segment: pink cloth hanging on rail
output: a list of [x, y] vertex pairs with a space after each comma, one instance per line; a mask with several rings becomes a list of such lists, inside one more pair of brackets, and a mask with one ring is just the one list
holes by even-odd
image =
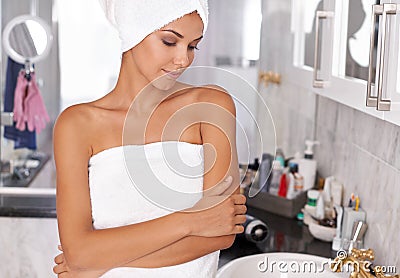
[[47, 112], [37, 84], [36, 79], [35, 73], [30, 73], [30, 81], [26, 80], [25, 73], [23, 70], [19, 74], [15, 91], [14, 102], [14, 121], [16, 121], [16, 128], [22, 131], [25, 130], [27, 123], [28, 131], [35, 131], [39, 133], [44, 129], [46, 125], [50, 120]]

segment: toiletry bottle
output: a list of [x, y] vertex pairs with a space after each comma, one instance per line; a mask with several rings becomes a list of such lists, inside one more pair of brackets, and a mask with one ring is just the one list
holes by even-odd
[[317, 190], [308, 190], [307, 195], [307, 205], [314, 207], [316, 207], [317, 200], [320, 194], [321, 193]]
[[343, 189], [343, 185], [337, 180], [333, 180], [331, 184], [331, 191], [332, 201], [334, 205], [341, 206], [342, 202]]
[[287, 188], [286, 196], [284, 196], [288, 199], [294, 199], [295, 197], [296, 196], [294, 186], [295, 188], [295, 179], [294, 174], [289, 171], [287, 174], [287, 180], [286, 184]]
[[300, 152], [296, 152], [293, 158], [289, 160], [289, 163], [291, 163], [291, 162], [299, 164], [301, 159], [303, 158], [301, 153]]
[[285, 168], [285, 158], [283, 152], [281, 148], [277, 148], [276, 153], [275, 161], [276, 160], [278, 160], [283, 168], [284, 166]]
[[304, 190], [308, 190], [314, 187], [316, 174], [317, 166], [317, 162], [313, 158], [313, 147], [315, 144], [319, 144], [319, 142], [317, 141], [311, 141], [307, 140], [306, 143], [306, 149], [304, 153], [304, 158], [300, 159], [299, 166], [299, 173], [303, 176], [304, 180]]
[[316, 206], [316, 210], [315, 215], [317, 219], [321, 220], [325, 218], [325, 207], [323, 194], [320, 194], [317, 200]]
[[[291, 178], [288, 176], [292, 174], [288, 173], [284, 173], [286, 172], [282, 173], [279, 185], [278, 194], [278, 196], [285, 198], [287, 198], [288, 188], [288, 186], [287, 177]], [[290, 184], [290, 180], [289, 178], [289, 182]]]
[[289, 199], [293, 199], [298, 195], [300, 194], [303, 189], [303, 178], [298, 172], [298, 164], [293, 162], [289, 162], [289, 179], [287, 195], [286, 197]]
[[268, 192], [268, 188], [270, 183], [270, 175], [272, 166], [273, 156], [267, 153], [262, 154], [262, 158], [259, 169], [259, 188], [264, 192]]
[[259, 168], [259, 161], [256, 157], [253, 164], [249, 164], [245, 175], [245, 182], [247, 186], [251, 186], [253, 183], [257, 184], [257, 180], [255, 179], [259, 176], [256, 176], [258, 168]]
[[295, 179], [294, 188], [295, 194], [296, 196], [300, 194], [304, 189], [304, 179], [302, 175], [298, 172], [298, 164], [293, 162], [291, 162], [290, 166], [290, 170], [293, 174]]
[[341, 247], [342, 237], [341, 232], [343, 213], [343, 207], [335, 204], [336, 216], [336, 234], [334, 238], [333, 239], [332, 246], [332, 250], [337, 251], [339, 251]]
[[332, 196], [331, 191], [332, 193], [331, 187], [332, 187], [331, 185], [335, 178], [332, 176], [326, 178], [324, 183], [323, 192], [324, 201], [326, 205], [330, 206], [332, 202]]
[[272, 164], [272, 171], [271, 175], [272, 175], [270, 184], [268, 192], [273, 195], [277, 196], [278, 194], [279, 187], [281, 176], [283, 172], [283, 168], [278, 160], [274, 160]]
[[258, 172], [260, 164], [259, 163], [259, 159], [257, 158], [256, 157], [253, 164], [251, 164], [252, 175], [253, 179], [253, 185], [254, 183], [257, 187], [259, 184], [259, 177]]

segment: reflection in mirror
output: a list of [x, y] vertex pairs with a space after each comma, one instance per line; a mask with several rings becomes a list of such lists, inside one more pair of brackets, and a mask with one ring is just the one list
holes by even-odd
[[32, 20], [26, 20], [28, 21], [15, 25], [11, 31], [9, 39], [11, 47], [20, 55], [26, 57], [34, 57], [42, 54], [45, 49], [47, 41], [45, 29], [37, 22]]
[[52, 38], [50, 27], [41, 18], [29, 15], [22, 15], [15, 18], [8, 23], [3, 32], [3, 41], [5, 52], [18, 63], [25, 63], [27, 60], [32, 63], [39, 61], [45, 58], [50, 50]]
[[[305, 42], [304, 65], [312, 67], [314, 66], [314, 60], [315, 38], [315, 34], [316, 28], [315, 24], [316, 16], [316, 12], [319, 10], [323, 10], [323, 0], [313, 0], [303, 4], [307, 6], [304, 11], [308, 13], [304, 17], [305, 22], [304, 24], [306, 36]], [[319, 38], [323, 38], [320, 35]]]
[[[379, 4], [380, 0], [353, 0], [349, 2], [349, 14], [352, 14], [348, 18], [346, 53], [346, 76], [367, 80], [368, 80], [369, 52], [371, 23], [372, 11], [371, 7], [375, 4]], [[378, 23], [376, 20], [375, 25], [375, 39], [373, 53], [373, 58], [372, 62], [373, 76], [375, 76], [377, 46], [378, 32]]]

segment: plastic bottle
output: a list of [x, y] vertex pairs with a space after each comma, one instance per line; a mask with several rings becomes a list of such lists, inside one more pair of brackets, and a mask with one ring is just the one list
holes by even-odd
[[289, 173], [285, 172], [285, 170], [284, 170], [281, 176], [280, 181], [278, 192], [278, 196], [285, 198], [287, 197], [288, 187], [288, 182], [287, 178]]
[[304, 189], [304, 179], [302, 175], [298, 172], [298, 164], [292, 162], [290, 165], [290, 171], [293, 173], [294, 177], [294, 188], [295, 194], [296, 196], [300, 194]]
[[256, 185], [260, 184], [258, 178], [259, 180], [258, 170], [260, 165], [259, 163], [259, 159], [257, 158], [255, 158], [254, 163], [249, 165], [249, 168], [251, 172], [252, 182], [253, 183]]
[[304, 152], [304, 158], [300, 159], [298, 169], [299, 167], [299, 174], [303, 175], [304, 181], [304, 190], [308, 190], [314, 187], [317, 167], [317, 162], [313, 158], [314, 155], [313, 150], [313, 146], [320, 143], [317, 141], [311, 141], [307, 140], [306, 142], [305, 140], [306, 145], [306, 149]]
[[341, 206], [342, 202], [343, 189], [343, 185], [338, 181], [337, 180], [333, 180], [331, 184], [331, 188], [332, 200], [334, 205]]
[[296, 152], [294, 156], [289, 162], [290, 164], [291, 162], [299, 164], [302, 158], [303, 158], [301, 153], [300, 152]]
[[274, 160], [272, 164], [272, 171], [271, 175], [272, 175], [268, 193], [269, 192], [272, 196], [273, 195], [277, 196], [278, 194], [279, 186], [281, 177], [283, 172], [283, 168], [278, 160]]
[[290, 170], [289, 179], [287, 197], [289, 199], [293, 199], [303, 191], [303, 178], [298, 172], [298, 164], [290, 161], [289, 166], [289, 172]]
[[325, 215], [325, 207], [323, 195], [324, 194], [320, 194], [317, 200], [316, 207], [316, 211], [315, 216], [316, 218], [321, 220], [324, 219]]
[[276, 153], [276, 155], [275, 160], [279, 161], [282, 167], [285, 167], [285, 159], [284, 154], [281, 148], [277, 148]]
[[273, 156], [267, 153], [262, 154], [262, 159], [259, 168], [259, 188], [264, 192], [268, 192], [268, 188], [270, 183], [270, 174], [272, 166]]

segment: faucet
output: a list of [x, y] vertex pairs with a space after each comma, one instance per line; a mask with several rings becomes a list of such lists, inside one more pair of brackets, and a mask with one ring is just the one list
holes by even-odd
[[383, 267], [379, 266], [372, 267], [372, 263], [370, 262], [374, 260], [374, 252], [372, 249], [362, 250], [356, 249], [354, 247], [348, 255], [344, 250], [339, 250], [337, 256], [331, 264], [330, 267], [333, 272], [341, 272], [343, 266], [347, 264], [352, 265], [353, 269], [350, 278], [370, 278], [375, 277], [384, 278], [400, 278], [400, 275], [388, 276], [383, 272]]

